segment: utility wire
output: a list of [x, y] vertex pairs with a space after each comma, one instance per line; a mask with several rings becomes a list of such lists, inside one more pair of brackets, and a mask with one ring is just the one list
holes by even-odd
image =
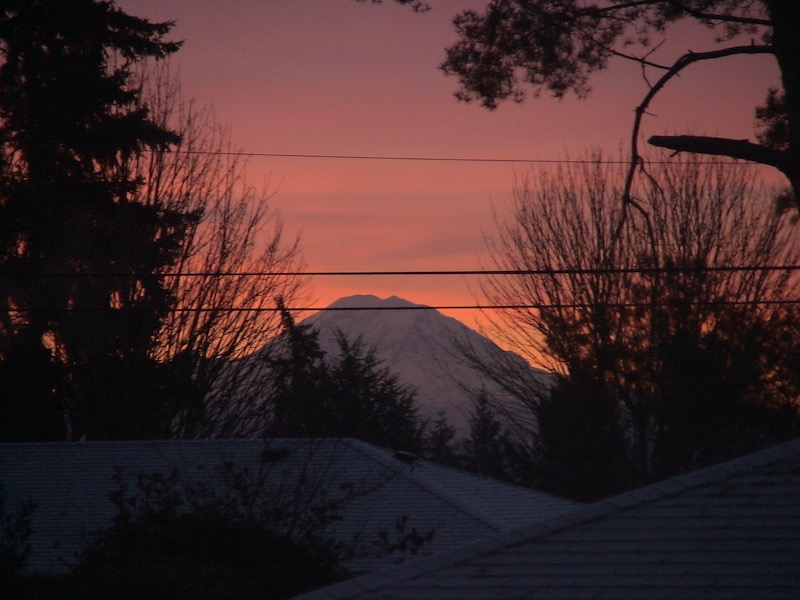
[[[631, 164], [629, 160], [562, 159], [540, 158], [529, 159], [525, 158], [506, 158], [423, 156], [386, 155], [319, 154], [315, 153], [290, 153], [247, 151], [180, 150], [173, 151], [167, 150], [166, 153], [177, 153], [204, 155], [242, 157], [288, 158], [299, 159], [365, 160], [378, 161], [437, 162], [478, 163], [557, 164], [613, 164], [626, 165]], [[705, 165], [739, 164], [756, 166], [758, 164], [744, 161], [722, 160], [705, 160], [695, 163]], [[669, 160], [645, 160], [641, 164], [671, 164]]]
[[[168, 312], [179, 313], [229, 312], [234, 313], [254, 313], [277, 312], [284, 310], [291, 312], [323, 312], [412, 311], [441, 310], [531, 310], [554, 309], [626, 308], [655, 308], [673, 306], [669, 303], [621, 302], [619, 303], [579, 303], [476, 305], [410, 305], [365, 307], [361, 306], [351, 307], [334, 306], [322, 307], [286, 307], [282, 309], [278, 307], [201, 307], [173, 308]], [[780, 300], [724, 300], [701, 302], [689, 302], [689, 306], [781, 306], [800, 305], [800, 299], [784, 299]], [[9, 313], [21, 314], [35, 312], [82, 313], [147, 311], [149, 309], [130, 307], [119, 308], [103, 307], [87, 307], [83, 308], [70, 308], [48, 309], [44, 308], [8, 309]]]
[[761, 271], [770, 272], [800, 270], [800, 265], [748, 265], [747, 266], [639, 267], [565, 268], [520, 269], [424, 270], [340, 271], [253, 271], [231, 272], [199, 271], [154, 274], [150, 273], [96, 272], [45, 273], [0, 271], [0, 277], [73, 278], [118, 278], [151, 277], [305, 277], [408, 276], [526, 276], [581, 275], [640, 274], [702, 273], [727, 273]]
[[[718, 272], [782, 271], [800, 271], [800, 265], [752, 265], [748, 266], [670, 267], [576, 268], [515, 270], [418, 270], [396, 271], [325, 271], [305, 272], [297, 271], [277, 272], [259, 271], [232, 273], [208, 272], [190, 272], [168, 273], [164, 277], [264, 277], [287, 276], [465, 276], [470, 275], [523, 276], [592, 275]], [[291, 312], [418, 310], [516, 310], [618, 308], [641, 308], [669, 306], [669, 303], [581, 303], [559, 304], [464, 305], [416, 305], [365, 307], [293, 307], [285, 309]], [[82, 278], [86, 277], [113, 278], [147, 277], [152, 274], [120, 273], [59, 273], [39, 274], [27, 272], [22, 273], [0, 272], [0, 277], [19, 277]], [[187, 313], [218, 312], [246, 313], [279, 312], [279, 307], [232, 307], [234, 306], [172, 308], [172, 312]], [[800, 305], [800, 300], [778, 300], [726, 300], [689, 303], [695, 305], [723, 306], [742, 305]], [[13, 313], [40, 312], [73, 312], [130, 311], [145, 310], [134, 308], [89, 307], [47, 309], [37, 308], [8, 310]]]

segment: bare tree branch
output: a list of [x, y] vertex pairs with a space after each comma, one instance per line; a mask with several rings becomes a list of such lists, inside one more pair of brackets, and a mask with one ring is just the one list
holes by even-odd
[[629, 54], [610, 48], [606, 48], [610, 54], [628, 60], [641, 64], [644, 67], [651, 67], [663, 70], [668, 70], [670, 66], [653, 62], [644, 57]]
[[635, 111], [635, 118], [631, 138], [631, 150], [630, 163], [623, 193], [623, 202], [627, 204], [631, 203], [631, 190], [634, 176], [637, 168], [641, 162], [641, 158], [638, 148], [638, 142], [642, 119], [653, 99], [669, 81], [690, 65], [700, 61], [717, 59], [735, 55], [752, 54], [774, 54], [773, 48], [769, 45], [750, 45], [746, 46], [736, 46], [700, 53], [688, 52], [680, 57], [673, 65], [652, 87]]
[[[234, 151], [228, 129], [219, 125], [211, 109], [198, 107], [183, 98], [178, 80], [169, 72], [169, 65], [157, 65], [141, 74], [144, 93], [154, 120], [181, 134], [182, 142], [175, 149], [144, 154], [129, 166], [145, 182], [140, 191], [142, 202], [159, 197], [169, 206], [201, 215], [183, 247], [179, 260], [164, 274], [168, 287], [176, 299], [176, 305], [163, 321], [152, 355], [158, 361], [186, 372], [193, 388], [179, 393], [194, 400], [173, 419], [172, 436], [181, 437], [237, 436], [250, 434], [261, 426], [265, 381], [253, 361], [241, 360], [258, 349], [266, 359], [268, 344], [281, 329], [278, 311], [259, 310], [274, 307], [276, 296], [295, 302], [302, 297], [305, 277], [295, 275], [303, 269], [297, 240], [286, 239], [280, 217], [270, 206], [271, 191], [248, 183], [245, 163]], [[243, 275], [255, 272], [263, 273], [256, 278]], [[237, 310], [245, 306], [254, 310]]]
[[[796, 419], [800, 378], [790, 356], [797, 347], [796, 309], [763, 301], [797, 298], [799, 280], [791, 271], [770, 269], [769, 265], [794, 264], [800, 257], [800, 244], [790, 214], [774, 211], [770, 191], [757, 185], [756, 175], [743, 164], [701, 165], [697, 154], [674, 160], [635, 182], [636, 209], [649, 215], [645, 223], [630, 218], [618, 227], [626, 208], [619, 201], [625, 168], [603, 165], [599, 154], [594, 162], [541, 171], [516, 186], [509, 219], [497, 220], [498, 235], [486, 241], [492, 268], [525, 272], [515, 277], [488, 275], [480, 287], [486, 306], [505, 307], [485, 312], [492, 335], [539, 367], [554, 367], [555, 381], [570, 381], [576, 391], [587, 382], [596, 382], [574, 397], [576, 414], [590, 415], [583, 428], [568, 433], [582, 445], [600, 427], [593, 403], [605, 393], [615, 416], [605, 423], [619, 428], [627, 452], [604, 463], [613, 467], [617, 458], [630, 461], [640, 482], [729, 448], [730, 438], [715, 448], [724, 421], [737, 431], [734, 444], [745, 443], [750, 431], [754, 439], [779, 433], [784, 424]], [[493, 409], [510, 422], [514, 433], [532, 441], [531, 446], [548, 442], [547, 432], [564, 433], [565, 419], [542, 421], [554, 399], [524, 381], [512, 365], [483, 363], [478, 368], [502, 386], [506, 396], [489, 399]], [[782, 406], [766, 430], [738, 407], [749, 405], [756, 409]], [[708, 415], [724, 395], [727, 407], [709, 421], [694, 418], [693, 409]], [[763, 266], [738, 273], [715, 271], [715, 265]], [[593, 269], [592, 273], [559, 270], [566, 265]], [[570, 472], [556, 469], [553, 484]], [[585, 461], [572, 472], [585, 477]], [[570, 417], [569, 401], [560, 417]]]
[[690, 16], [701, 20], [716, 21], [728, 23], [732, 23], [770, 27], [773, 26], [773, 21], [769, 19], [762, 19], [751, 17], [744, 17], [735, 15], [708, 13], [694, 9], [684, 2], [677, 0], [670, 0], [670, 4], [678, 8]]
[[[670, 5], [675, 7], [690, 16], [696, 19], [748, 25], [771, 27], [773, 24], [770, 19], [764, 19], [727, 14], [707, 13], [693, 8], [680, 0], [667, 0]], [[610, 14], [631, 9], [653, 7], [664, 2], [661, 0], [634, 0], [630, 2], [617, 4], [609, 6], [599, 7], [595, 6], [587, 7], [584, 11], [598, 14]]]

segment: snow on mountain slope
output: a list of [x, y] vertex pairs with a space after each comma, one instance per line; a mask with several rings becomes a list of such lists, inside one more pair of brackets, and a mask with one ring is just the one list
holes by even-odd
[[[369, 295], [357, 295], [340, 299], [330, 305], [330, 309], [313, 315], [304, 321], [313, 325], [319, 332], [320, 346], [332, 357], [337, 356], [336, 331], [342, 331], [351, 342], [360, 338], [366, 348], [375, 348], [377, 357], [405, 384], [415, 389], [421, 414], [424, 418], [433, 419], [442, 410], [461, 438], [468, 434], [468, 416], [471, 407], [468, 395], [462, 388], [477, 389], [484, 385], [489, 392], [496, 391], [495, 386], [465, 364], [457, 348], [457, 344], [466, 343], [488, 356], [509, 358], [509, 354], [481, 335], [455, 319], [444, 315], [434, 309], [419, 309], [423, 307], [394, 296], [384, 299]], [[512, 359], [525, 362], [519, 357], [513, 354]]]

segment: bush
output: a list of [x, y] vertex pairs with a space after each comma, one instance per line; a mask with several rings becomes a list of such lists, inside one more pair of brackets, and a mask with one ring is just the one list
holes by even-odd
[[[334, 542], [323, 538], [311, 521], [296, 531], [281, 525], [297, 516], [281, 507], [242, 503], [232, 487], [220, 495], [206, 485], [187, 484], [174, 472], [169, 478], [158, 474], [140, 475], [138, 490], [129, 493], [119, 475], [119, 489], [113, 498], [120, 511], [112, 525], [93, 536], [71, 573], [70, 585], [72, 596], [97, 600], [113, 599], [118, 600], [237, 600], [285, 598], [344, 578]], [[251, 487], [247, 490], [257, 497], [260, 490]]]

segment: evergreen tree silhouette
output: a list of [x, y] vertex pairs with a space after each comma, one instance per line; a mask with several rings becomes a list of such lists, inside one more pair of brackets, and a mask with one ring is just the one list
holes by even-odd
[[[150, 148], [162, 148], [180, 141], [176, 135], [152, 122], [131, 79], [133, 69], [144, 60], [165, 58], [181, 45], [163, 40], [173, 26], [128, 15], [111, 3], [92, 0], [13, 0], [0, 12], [0, 133], [4, 159], [0, 175], [0, 281], [5, 307], [0, 318], [0, 402], [3, 406], [0, 437], [8, 438], [22, 423], [41, 420], [44, 437], [97, 439], [165, 436], [174, 410], [167, 399], [172, 385], [169, 371], [150, 357], [151, 343], [172, 300], [164, 285], [162, 271], [176, 259], [185, 233], [198, 216], [166, 210], [158, 199], [147, 203], [133, 201], [133, 192], [144, 183], [129, 174], [127, 161]], [[29, 376], [6, 377], [24, 363]]]

